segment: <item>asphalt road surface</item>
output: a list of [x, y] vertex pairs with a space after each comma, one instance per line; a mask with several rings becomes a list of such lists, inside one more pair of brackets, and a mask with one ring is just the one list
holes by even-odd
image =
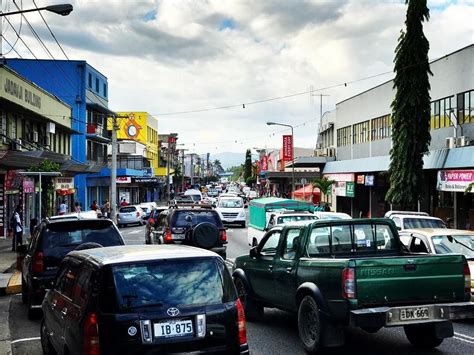
[[[346, 334], [346, 346], [338, 348], [324, 349], [321, 354], [392, 354], [438, 354], [474, 354], [474, 321], [467, 321], [454, 323], [455, 337], [446, 340], [437, 349], [427, 352], [422, 352], [412, 347], [407, 340], [401, 328], [382, 329], [375, 334], [370, 334], [358, 329], [347, 329]], [[260, 322], [247, 322], [247, 336], [252, 354], [305, 354], [298, 337], [296, 317], [288, 313], [266, 308], [264, 319]], [[38, 355], [42, 354], [39, 338], [39, 332], [40, 320], [31, 321], [27, 319], [26, 308], [21, 302], [21, 295], [10, 296], [9, 312], [10, 316], [9, 323], [12, 340], [13, 355]], [[247, 254], [249, 249], [247, 242], [247, 229], [229, 227], [228, 232], [228, 253], [229, 265], [237, 256]], [[140, 226], [123, 227], [121, 231], [127, 244], [144, 244], [144, 227]]]

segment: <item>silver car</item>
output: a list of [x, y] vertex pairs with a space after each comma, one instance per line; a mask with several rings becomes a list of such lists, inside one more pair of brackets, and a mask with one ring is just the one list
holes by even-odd
[[119, 228], [126, 225], [131, 224], [136, 224], [143, 225], [147, 223], [143, 218], [145, 215], [144, 211], [138, 206], [132, 205], [130, 206], [124, 206], [119, 208], [117, 216], [117, 224]]

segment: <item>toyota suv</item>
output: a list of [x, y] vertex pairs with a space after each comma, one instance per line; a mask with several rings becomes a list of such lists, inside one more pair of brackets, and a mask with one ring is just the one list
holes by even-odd
[[81, 219], [71, 220], [66, 218], [53, 220], [46, 219], [36, 227], [29, 244], [20, 246], [18, 252], [25, 255], [22, 267], [22, 301], [28, 305], [28, 317], [33, 318], [37, 315], [46, 291], [51, 287], [59, 265], [64, 258], [71, 250], [102, 246], [117, 246], [125, 244], [120, 233], [112, 221], [107, 219]]
[[223, 260], [215, 254], [208, 251], [191, 247], [162, 245], [158, 246], [132, 246], [99, 248], [73, 252], [67, 255], [60, 267], [53, 287], [47, 294], [43, 303], [44, 317], [40, 326], [41, 342], [44, 354], [141, 354], [194, 353], [249, 354], [244, 311], [233, 284], [231, 276]]

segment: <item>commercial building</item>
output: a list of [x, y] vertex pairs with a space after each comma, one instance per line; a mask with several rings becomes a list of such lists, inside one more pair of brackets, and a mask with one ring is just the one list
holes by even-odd
[[[474, 147], [471, 143], [474, 139], [474, 72], [473, 68], [474, 45], [470, 45], [432, 62], [430, 66], [433, 74], [430, 78], [431, 90], [431, 144], [424, 158], [425, 187], [420, 205], [421, 210], [444, 219], [453, 219], [453, 225], [459, 228], [474, 228], [474, 194], [465, 194], [464, 190], [474, 176]], [[390, 206], [384, 198], [389, 187], [388, 171], [390, 162], [389, 154], [392, 144], [391, 105], [395, 94], [391, 80], [338, 103], [334, 111], [324, 116], [321, 125], [319, 135], [320, 150], [327, 156], [336, 155], [337, 161], [326, 163], [323, 174], [337, 182], [333, 187], [333, 200], [337, 210], [349, 213], [353, 216], [382, 216], [387, 210], [397, 206]]]
[[[74, 160], [87, 165], [86, 173], [100, 172], [107, 165], [107, 146], [110, 142], [110, 135], [106, 128], [107, 120], [113, 113], [108, 108], [108, 79], [85, 61], [75, 60], [51, 60], [17, 59], [4, 59], [5, 64], [39, 86], [57, 97], [72, 108], [72, 129], [78, 133], [72, 136], [71, 145], [71, 155]], [[110, 183], [104, 186], [95, 185], [93, 180], [88, 180], [88, 174], [76, 174], [74, 178], [75, 193], [74, 199], [80, 203], [83, 208], [88, 208], [94, 200], [101, 202], [109, 198], [109, 189]]]

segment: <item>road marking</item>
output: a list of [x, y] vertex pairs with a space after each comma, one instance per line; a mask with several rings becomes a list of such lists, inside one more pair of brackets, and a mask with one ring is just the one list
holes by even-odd
[[470, 344], [474, 344], [474, 341], [471, 341], [455, 336], [454, 335], [454, 339]]
[[143, 233], [143, 231], [141, 230], [135, 230], [133, 231], [130, 232], [126, 234], [128, 235], [136, 234], [140, 233]]
[[11, 341], [11, 344], [22, 342], [33, 341], [42, 339], [39, 337], [33, 337], [31, 338], [24, 338]]
[[460, 333], [454, 332], [454, 335], [457, 336], [467, 338], [469, 340], [474, 341], [474, 337], [470, 336]]

